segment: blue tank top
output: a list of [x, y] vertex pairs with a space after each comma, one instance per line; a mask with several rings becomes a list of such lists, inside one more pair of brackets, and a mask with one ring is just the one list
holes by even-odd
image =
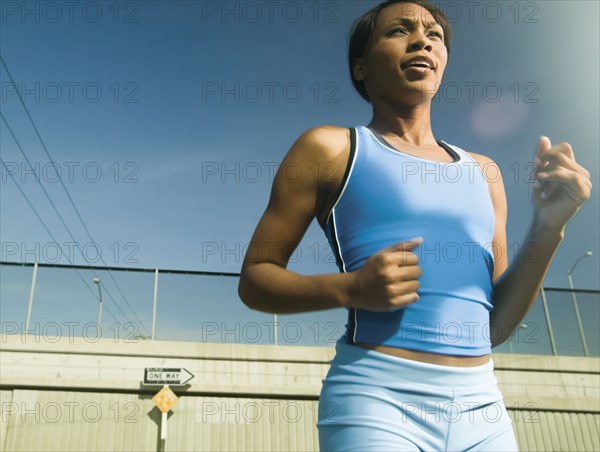
[[480, 356], [491, 352], [489, 314], [492, 309], [494, 258], [492, 244], [495, 226], [494, 209], [486, 180], [478, 163], [465, 151], [442, 141], [437, 143], [455, 158], [452, 163], [430, 161], [393, 149], [382, 137], [363, 126], [351, 129], [350, 158], [338, 197], [328, 216], [324, 229], [341, 272], [351, 272], [361, 267], [371, 255], [396, 243], [423, 236], [424, 240], [413, 252], [419, 256], [422, 272], [418, 302], [389, 312], [376, 312], [363, 309], [349, 309], [345, 337], [348, 343], [361, 342], [442, 354], [465, 356]]

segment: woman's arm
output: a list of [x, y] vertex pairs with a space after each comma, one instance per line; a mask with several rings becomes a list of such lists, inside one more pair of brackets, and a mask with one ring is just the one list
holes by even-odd
[[528, 231], [512, 263], [508, 267], [506, 252], [506, 198], [502, 179], [489, 183], [496, 214], [496, 231], [494, 239], [494, 248], [502, 255], [496, 258], [496, 268], [494, 274], [494, 308], [490, 315], [490, 334], [493, 348], [507, 340], [524, 318], [534, 304], [548, 269], [563, 238], [566, 224], [574, 216], [589, 197], [591, 192], [590, 174], [587, 170], [576, 163], [572, 149], [566, 142], [553, 146], [548, 138], [542, 136], [536, 156], [534, 178], [539, 181], [532, 187], [531, 196], [534, 209], [533, 217]]
[[490, 314], [490, 334], [492, 347], [498, 346], [509, 338], [528, 313], [536, 300], [546, 274], [557, 250], [564, 236], [564, 228], [559, 230], [550, 230], [545, 227], [544, 223], [534, 216], [527, 233], [513, 261], [506, 271], [494, 282], [494, 295], [493, 302], [494, 308]]
[[302, 135], [292, 147], [282, 162], [274, 180], [268, 206], [257, 226], [244, 259], [238, 290], [240, 298], [250, 308], [266, 312], [285, 314], [341, 307], [346, 303], [346, 288], [347, 278], [342, 274], [303, 276], [286, 269], [289, 260], [316, 214], [319, 194], [319, 175], [314, 169], [324, 167], [322, 160], [328, 157], [334, 161], [337, 154], [343, 153], [350, 145], [349, 132], [324, 127], [311, 130]]
[[[323, 203], [322, 191], [333, 179], [339, 186], [347, 164], [350, 142], [349, 130], [330, 127], [320, 127], [304, 134], [292, 147], [281, 164], [274, 181], [268, 206], [257, 226], [245, 256], [238, 289], [239, 297], [250, 308], [269, 313], [287, 314], [321, 310], [340, 307], [361, 307], [376, 311], [388, 311], [417, 301], [418, 278], [421, 274], [416, 254], [411, 252], [419, 242], [409, 242], [397, 244], [370, 257], [361, 269], [348, 273], [304, 276], [287, 270], [289, 260]], [[332, 163], [337, 170], [333, 177], [331, 173]]]

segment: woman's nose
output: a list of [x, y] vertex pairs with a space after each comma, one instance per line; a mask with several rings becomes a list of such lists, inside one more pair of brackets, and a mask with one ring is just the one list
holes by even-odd
[[409, 50], [412, 51], [419, 50], [423, 48], [430, 50], [432, 49], [432, 43], [425, 34], [420, 31], [416, 31], [413, 33], [411, 33], [411, 39], [409, 45]]

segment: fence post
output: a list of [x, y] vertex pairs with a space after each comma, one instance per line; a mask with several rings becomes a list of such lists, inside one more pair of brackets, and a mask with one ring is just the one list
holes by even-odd
[[27, 318], [26, 319], [25, 334], [29, 334], [31, 316], [32, 312], [32, 308], [35, 290], [37, 276], [38, 264], [39, 263], [35, 262], [34, 267], [31, 286], [30, 293], [28, 308]]
[[158, 282], [159, 270], [155, 269], [154, 293], [153, 306], [152, 330], [151, 340], [155, 340], [156, 324], [156, 310], [157, 306], [158, 286]]
[[588, 349], [587, 347], [587, 343], [584, 332], [581, 318], [578, 306], [575, 289], [573, 283], [571, 273], [567, 275], [571, 291], [572, 299], [576, 317], [578, 327], [582, 343], [584, 354], [587, 358], [589, 355]]
[[550, 318], [545, 291], [543, 287], [541, 287], [541, 293], [544, 311], [546, 319], [549, 335], [552, 353], [555, 357], [557, 354], [556, 346], [554, 338], [553, 331]]

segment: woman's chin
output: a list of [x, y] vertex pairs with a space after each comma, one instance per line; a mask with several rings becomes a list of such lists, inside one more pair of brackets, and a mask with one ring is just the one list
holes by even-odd
[[429, 103], [435, 95], [438, 87], [430, 84], [425, 85], [422, 83], [414, 87], [410, 85], [401, 88], [399, 96], [395, 96], [398, 102], [408, 106], [417, 106], [417, 105]]

